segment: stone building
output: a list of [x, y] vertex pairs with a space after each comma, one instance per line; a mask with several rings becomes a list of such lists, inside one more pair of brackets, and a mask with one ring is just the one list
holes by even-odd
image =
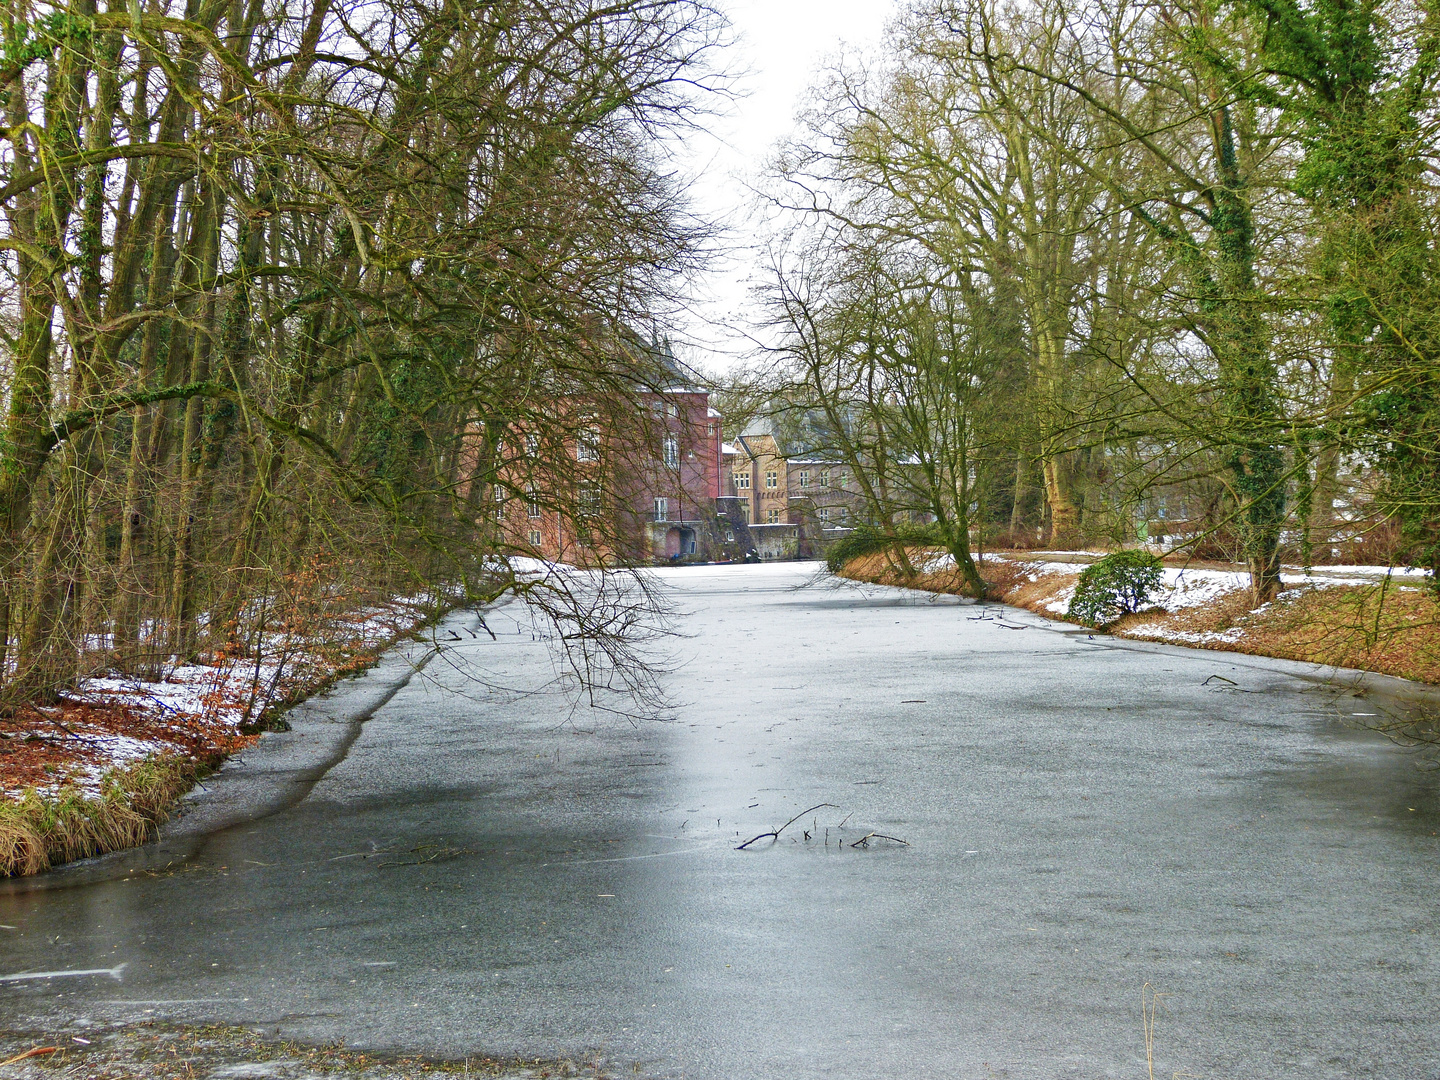
[[827, 543], [852, 528], [858, 497], [849, 468], [843, 463], [787, 440], [767, 420], [759, 420], [722, 447], [721, 502], [734, 501], [731, 516], [743, 520], [749, 531], [752, 548], [761, 559], [815, 558], [822, 554]]

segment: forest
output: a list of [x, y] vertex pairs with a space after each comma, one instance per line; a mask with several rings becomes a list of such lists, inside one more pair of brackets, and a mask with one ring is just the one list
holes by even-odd
[[688, 0], [512, 0], [474, 5], [445, 0], [130, 0], [18, 3], [0, 10], [4, 127], [0, 134], [0, 387], [6, 422], [0, 448], [0, 707], [101, 670], [152, 676], [197, 653], [246, 655], [266, 630], [400, 596], [476, 603], [515, 593], [566, 623], [570, 638], [616, 648], [631, 601], [508, 574], [506, 556], [524, 552], [501, 526], [500, 504], [512, 496], [604, 526], [572, 472], [577, 431], [626, 414], [654, 376], [636, 333], [671, 314], [707, 243], [666, 160], [665, 140], [687, 130], [719, 87], [709, 60], [725, 24], [711, 8]]
[[1371, 562], [1440, 567], [1440, 281], [1437, 277], [1437, 17], [1434, 3], [1310, 0], [1156, 3], [1121, 0], [921, 0], [895, 19], [879, 48], [840, 59], [817, 81], [797, 134], [779, 149], [762, 190], [771, 235], [758, 299], [766, 351], [730, 391], [731, 410], [765, 409], [803, 444], [851, 464], [873, 527], [899, 543], [909, 534], [949, 549], [977, 596], [985, 591], [973, 554], [977, 547], [1123, 547], [1147, 541], [1173, 552], [1245, 564], [1257, 604], [1274, 596], [1285, 563]]

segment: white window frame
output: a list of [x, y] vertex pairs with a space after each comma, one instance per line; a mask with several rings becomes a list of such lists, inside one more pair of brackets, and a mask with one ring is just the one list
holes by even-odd
[[602, 495], [599, 485], [585, 483], [580, 485], [578, 492], [577, 503], [578, 515], [583, 518], [596, 517], [602, 512]]
[[668, 522], [668, 518], [669, 502], [668, 497], [654, 497], [654, 520], [657, 522]]
[[576, 451], [577, 461], [584, 462], [599, 462], [599, 455], [600, 437], [598, 428], [592, 427], [581, 428], [577, 438]]
[[677, 435], [671, 433], [663, 437], [662, 444], [662, 458], [664, 465], [668, 468], [678, 468], [680, 463], [679, 439]]

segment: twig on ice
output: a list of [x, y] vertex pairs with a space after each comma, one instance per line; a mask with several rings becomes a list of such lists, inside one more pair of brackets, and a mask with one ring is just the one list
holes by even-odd
[[880, 839], [889, 840], [907, 846], [911, 846], [905, 840], [884, 834], [880, 834], [876, 832], [872, 832], [850, 844], [851, 848], [858, 846], [868, 846], [868, 842], [872, 839]]
[[0, 1067], [7, 1066], [28, 1058], [38, 1056], [52, 1054], [58, 1052], [61, 1048], [52, 1046], [50, 1047], [34, 1047], [28, 1050], [10, 1058], [0, 1063]]
[[794, 816], [783, 825], [774, 830], [762, 833], [737, 846], [735, 850], [743, 850], [760, 839], [770, 837], [778, 840], [779, 836], [787, 827], [807, 814], [820, 808], [838, 808], [836, 804], [822, 803], [811, 807]]

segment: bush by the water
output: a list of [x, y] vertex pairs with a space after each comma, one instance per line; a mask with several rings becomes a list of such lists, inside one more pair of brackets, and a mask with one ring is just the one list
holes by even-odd
[[1140, 550], [1124, 550], [1106, 555], [1083, 570], [1080, 574], [1067, 617], [1090, 626], [1103, 626], [1118, 619], [1121, 615], [1137, 611], [1162, 581], [1162, 562], [1156, 555]]
[[929, 525], [904, 525], [897, 527], [892, 536], [871, 525], [860, 525], [830, 545], [826, 554], [827, 568], [833, 573], [839, 573], [847, 563], [855, 559], [899, 546], [943, 546], [943, 541], [934, 527]]

